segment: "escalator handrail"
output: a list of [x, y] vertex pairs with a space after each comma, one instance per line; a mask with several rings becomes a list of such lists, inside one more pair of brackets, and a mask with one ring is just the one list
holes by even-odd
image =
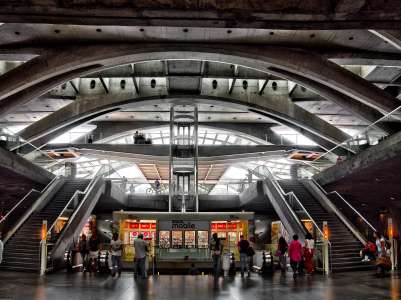
[[38, 192], [38, 193], [42, 194], [57, 180], [59, 176], [56, 176], [40, 191], [36, 189], [32, 189], [19, 201], [18, 201], [6, 215], [2, 217], [1, 221], [0, 219], [0, 224], [4, 222], [11, 213], [20, 206], [29, 195], [34, 192]]
[[296, 221], [301, 228], [305, 228], [304, 227], [300, 221], [298, 216], [296, 214], [292, 208], [288, 203], [285, 198], [285, 194], [281, 187], [276, 185], [278, 184], [277, 183], [273, 177], [268, 174], [267, 176], [260, 173], [254, 169], [254, 170], [250, 171], [260, 176], [257, 177], [261, 177], [260, 175], [268, 177], [264, 179], [267, 181], [268, 179], [272, 184], [278, 193], [280, 197], [284, 203], [289, 212], [293, 215], [292, 216]]
[[104, 166], [102, 166], [97, 172], [84, 191], [76, 190], [73, 195], [67, 203], [64, 208], [57, 217], [53, 223], [48, 230], [46, 234], [47, 237], [51, 232], [55, 226], [58, 220], [64, 213], [68, 208], [73, 201], [80, 195], [84, 195], [88, 193], [89, 190], [91, 190], [98, 177], [102, 177], [97, 174], [100, 174], [101, 170], [103, 170]]
[[376, 228], [372, 225], [370, 223], [365, 217], [363, 217], [361, 213], [348, 202], [345, 198], [341, 196], [341, 194], [336, 191], [328, 192], [314, 179], [312, 177], [312, 182], [326, 195], [328, 195], [333, 194], [338, 196], [347, 206], [351, 208], [351, 210], [357, 214], [374, 232], [377, 232]]
[[[292, 197], [307, 215], [308, 217], [312, 222], [323, 238], [324, 234], [315, 221], [302, 204], [299, 199], [293, 191], [286, 193], [282, 188], [273, 175], [270, 171], [268, 167], [264, 166], [259, 166], [255, 169], [260, 168], [264, 168], [264, 170], [267, 174], [267, 176], [270, 180], [275, 186], [282, 195], [285, 200], [285, 197], [285, 196]], [[285, 202], [289, 208], [291, 206], [285, 201]], [[328, 241], [329, 246], [331, 247], [331, 243], [332, 242]], [[261, 174], [263, 175], [264, 174], [260, 173]], [[292, 208], [291, 211], [293, 211]]]

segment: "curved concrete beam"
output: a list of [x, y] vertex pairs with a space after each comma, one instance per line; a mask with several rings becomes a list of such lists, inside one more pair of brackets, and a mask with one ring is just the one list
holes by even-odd
[[149, 105], [164, 103], [182, 102], [186, 103], [189, 101], [193, 102], [213, 104], [220, 103], [225, 106], [230, 106], [237, 109], [247, 110], [269, 116], [279, 122], [287, 125], [300, 132], [324, 148], [329, 149], [335, 145], [344, 141], [350, 137], [337, 128], [323, 120], [313, 114], [294, 104], [288, 99], [270, 99], [252, 93], [247, 99], [238, 99], [226, 97], [219, 97], [211, 95], [160, 95], [144, 97], [144, 96], [130, 94], [122, 95], [118, 97], [106, 95], [100, 97], [82, 98], [70, 104], [48, 116], [34, 123], [21, 132], [20, 135], [26, 140], [30, 142], [39, 140], [40, 144], [35, 143], [38, 146], [48, 143], [53, 136], [52, 132], [62, 133], [63, 128], [69, 128], [87, 122], [92, 116], [97, 117], [103, 112], [107, 113], [112, 109]]
[[[365, 104], [388, 113], [399, 106], [399, 102], [394, 98], [377, 87], [356, 75], [318, 55], [301, 50], [274, 46], [247, 46], [231, 44], [220, 45], [216, 44], [212, 45], [183, 43], [179, 44], [138, 44], [95, 45], [72, 47], [65, 47], [52, 50], [8, 72], [0, 77], [0, 104], [9, 97], [28, 89], [33, 94], [45, 82], [57, 77], [52, 84], [55, 86], [73, 78], [75, 71], [84, 68], [92, 68], [93, 71], [118, 65], [153, 60], [184, 59], [209, 60], [240, 65], [266, 72], [273, 67], [299, 75], [341, 92]], [[7, 102], [1, 110], [0, 116], [4, 116], [5, 112], [12, 110], [16, 105], [25, 103], [33, 99], [28, 97], [23, 99], [17, 98]]]
[[[365, 105], [350, 97], [340, 93], [339, 92], [317, 82], [315, 82], [303, 76], [297, 75], [290, 72], [286, 71], [276, 68], [271, 68], [269, 72], [274, 75], [288, 79], [308, 88], [318, 94], [322, 97], [329, 100], [346, 109], [357, 117], [370, 123], [374, 123], [375, 122], [384, 116], [384, 114], [377, 110], [369, 106]], [[386, 123], [379, 123], [375, 126], [390, 134], [393, 134], [401, 130], [401, 127], [393, 123], [392, 124]]]

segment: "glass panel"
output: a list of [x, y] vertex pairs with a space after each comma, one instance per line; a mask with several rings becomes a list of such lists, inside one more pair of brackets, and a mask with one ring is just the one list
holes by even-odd
[[185, 248], [195, 248], [196, 244], [195, 235], [195, 231], [185, 231]]
[[159, 244], [160, 248], [170, 248], [170, 232], [168, 231], [160, 231], [159, 234]]
[[183, 242], [183, 232], [181, 231], [172, 231], [172, 248], [182, 248]]
[[198, 231], [198, 248], [208, 248], [208, 244], [209, 240], [208, 239], [208, 231]]

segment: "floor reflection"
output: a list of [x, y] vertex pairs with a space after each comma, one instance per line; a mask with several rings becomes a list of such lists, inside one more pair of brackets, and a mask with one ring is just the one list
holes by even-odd
[[88, 276], [83, 274], [71, 274], [59, 273], [40, 278], [33, 274], [20, 273], [0, 272], [0, 299], [36, 299], [40, 300], [55, 299], [59, 300], [88, 299], [117, 299], [162, 300], [166, 299], [176, 300], [243, 299], [247, 300], [256, 299], [278, 299], [282, 300], [293, 299], [325, 300], [370, 299], [383, 299], [397, 300], [401, 299], [401, 276], [396, 275], [386, 278], [377, 279], [371, 273], [353, 273], [335, 274], [328, 278], [321, 275], [307, 276], [301, 276], [294, 281], [291, 274], [284, 274], [276, 273], [273, 277], [263, 278], [256, 274], [252, 274], [250, 278], [233, 277], [191, 276], [167, 276], [151, 277], [145, 280], [141, 279], [135, 280], [132, 273], [126, 272], [122, 274], [121, 278], [115, 278], [105, 275]]

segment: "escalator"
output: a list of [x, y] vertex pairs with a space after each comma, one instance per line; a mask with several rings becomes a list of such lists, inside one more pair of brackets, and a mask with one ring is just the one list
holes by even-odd
[[[62, 257], [66, 248], [71, 242], [74, 234], [81, 230], [102, 192], [101, 185], [104, 183], [98, 180], [74, 179], [66, 179], [62, 185], [53, 195], [49, 196], [50, 199], [45, 199], [43, 204], [34, 211], [30, 215], [9, 239], [6, 243], [1, 268], [10, 269], [18, 271], [38, 272], [40, 268], [40, 254], [41, 230], [43, 220], [47, 220], [48, 228], [53, 229], [47, 233], [49, 242], [51, 242], [52, 248], [48, 256], [52, 259], [60, 261], [59, 257]], [[68, 220], [62, 229], [58, 228], [57, 234], [54, 234], [59, 216]], [[94, 188], [96, 184], [96, 191]]]
[[[299, 235], [301, 241], [303, 240], [306, 232], [306, 228], [301, 222], [301, 220], [308, 220], [312, 222], [312, 226], [317, 242], [317, 246], [323, 239], [323, 222], [327, 221], [329, 232], [329, 254], [331, 271], [333, 272], [372, 269], [372, 264], [362, 263], [359, 253], [366, 240], [354, 224], [351, 223], [328, 197], [329, 196], [317, 183], [312, 180], [277, 180], [266, 166], [259, 166], [249, 171], [256, 176], [264, 179], [265, 187], [265, 194], [291, 237], [295, 233]], [[365, 219], [353, 208], [350, 208], [359, 215], [360, 219]]]
[[278, 182], [285, 193], [293, 192], [297, 197], [305, 209], [322, 231], [323, 221], [327, 221], [328, 227], [330, 231], [329, 239], [331, 244], [331, 257], [330, 261], [332, 272], [345, 271], [350, 271], [366, 269], [372, 269], [371, 265], [361, 262], [361, 259], [359, 255], [360, 250], [363, 246], [361, 236], [353, 230], [349, 230], [353, 225], [344, 223], [345, 219], [341, 220], [337, 214], [328, 206], [323, 205], [322, 201], [316, 198], [320, 195], [313, 195], [311, 191], [307, 188], [308, 184], [314, 184], [310, 181], [288, 180], [279, 180]]

